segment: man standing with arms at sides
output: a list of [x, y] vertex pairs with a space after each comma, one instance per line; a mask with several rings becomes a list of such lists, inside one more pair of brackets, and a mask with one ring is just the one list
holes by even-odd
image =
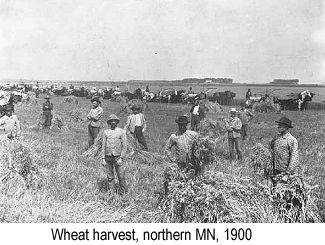
[[13, 114], [14, 110], [14, 109], [13, 105], [7, 105], [5, 109], [6, 109], [6, 114], [2, 117], [0, 119], [0, 126], [4, 126], [2, 127], [4, 128], [0, 129], [1, 131], [3, 130], [6, 137], [10, 139], [14, 139], [20, 137], [21, 130], [19, 121], [16, 115]]
[[133, 114], [128, 116], [125, 127], [125, 130], [130, 132], [132, 136], [136, 139], [145, 151], [148, 151], [146, 141], [144, 137], [143, 132], [145, 132], [147, 125], [146, 126], [146, 121], [143, 114], [141, 113], [141, 109], [139, 105], [134, 105], [130, 108], [133, 112]]
[[238, 116], [242, 123], [241, 134], [243, 140], [246, 140], [248, 135], [247, 136], [248, 128], [248, 124], [253, 118], [253, 114], [245, 107], [245, 103], [242, 103], [241, 106], [241, 110], [238, 114]]
[[101, 123], [100, 120], [102, 116], [103, 112], [103, 110], [100, 105], [101, 103], [99, 99], [99, 98], [96, 97], [91, 100], [93, 108], [90, 111], [87, 116], [87, 118], [89, 121], [90, 122], [88, 126], [88, 139], [89, 147], [90, 147], [94, 144], [94, 140], [95, 140], [100, 130]]
[[299, 163], [298, 143], [296, 138], [290, 134], [289, 129], [293, 128], [291, 120], [286, 117], [283, 117], [279, 120], [275, 122], [278, 124], [278, 134], [272, 139], [271, 143], [273, 170], [273, 185], [275, 186], [277, 183], [276, 177], [280, 176], [282, 181], [287, 181], [289, 176], [296, 173], [296, 169]]
[[195, 99], [195, 104], [193, 106], [190, 111], [191, 115], [191, 129], [195, 131], [198, 131], [198, 127], [200, 123], [201, 120], [205, 117], [203, 108], [200, 106], [200, 102], [198, 98], [196, 101]]
[[241, 120], [237, 117], [237, 111], [235, 108], [231, 108], [230, 111], [230, 117], [226, 122], [226, 127], [228, 134], [228, 143], [229, 147], [230, 161], [232, 161], [235, 159], [234, 148], [236, 149], [237, 155], [238, 160], [242, 160], [242, 153], [240, 147], [240, 141], [242, 124]]
[[250, 100], [250, 97], [252, 97], [252, 94], [250, 89], [248, 89], [248, 91], [246, 93], [246, 100]]
[[51, 126], [52, 116], [53, 104], [54, 103], [50, 102], [50, 98], [49, 95], [46, 95], [46, 100], [43, 104], [43, 119], [44, 123], [43, 126], [45, 129], [49, 129]]
[[106, 129], [103, 133], [102, 156], [103, 163], [102, 163], [105, 168], [107, 172], [107, 177], [109, 182], [110, 190], [116, 192], [115, 183], [116, 177], [118, 180], [121, 193], [125, 193], [127, 190], [125, 179], [125, 174], [122, 168], [123, 158], [125, 157], [127, 149], [127, 139], [125, 130], [116, 127], [120, 120], [116, 115], [113, 114], [108, 117], [107, 123], [110, 129]]

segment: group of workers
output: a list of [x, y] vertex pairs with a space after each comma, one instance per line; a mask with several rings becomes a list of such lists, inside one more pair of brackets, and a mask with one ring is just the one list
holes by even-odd
[[[148, 151], [147, 143], [143, 134], [147, 127], [145, 118], [141, 110], [141, 106], [133, 105], [131, 108], [133, 113], [128, 116], [124, 129], [118, 127], [120, 120], [115, 114], [110, 115], [107, 121], [108, 128], [103, 132], [102, 153], [102, 164], [105, 168], [110, 188], [115, 189], [114, 179], [118, 179], [121, 193], [125, 193], [127, 190], [124, 173], [121, 167], [125, 158], [127, 149], [127, 133], [130, 133], [143, 150]], [[191, 120], [186, 116], [180, 116], [175, 120], [179, 129], [168, 138], [165, 148], [165, 154], [167, 158], [176, 163], [183, 169], [190, 169], [192, 165], [194, 144], [199, 138], [198, 127], [200, 120], [204, 115], [202, 108], [200, 110], [200, 101], [196, 101], [194, 106], [191, 109]], [[270, 146], [272, 151], [273, 163], [273, 176], [283, 175], [284, 179], [294, 172], [298, 164], [298, 144], [296, 138], [290, 134], [289, 130], [293, 127], [291, 122], [287, 117], [283, 117], [276, 121], [278, 125], [278, 134], [271, 142]], [[252, 113], [243, 106], [239, 112], [234, 107], [229, 110], [230, 116], [226, 121], [226, 126], [228, 137], [229, 152], [230, 160], [235, 160], [235, 149], [238, 161], [242, 159], [242, 153], [240, 147], [240, 139], [247, 140], [247, 126], [249, 122], [253, 117]], [[88, 142], [90, 148], [93, 144], [100, 131], [103, 110], [101, 106], [101, 102], [99, 98], [93, 98], [91, 101], [93, 107], [87, 115], [89, 121], [88, 130]], [[20, 136], [20, 125], [17, 116], [13, 114], [15, 108], [11, 105], [6, 106], [6, 114], [0, 118], [0, 125], [6, 136], [10, 139]], [[51, 127], [51, 122], [53, 106], [49, 96], [46, 96], [46, 100], [43, 105], [44, 128]], [[191, 130], [187, 129], [187, 125], [191, 122]]]

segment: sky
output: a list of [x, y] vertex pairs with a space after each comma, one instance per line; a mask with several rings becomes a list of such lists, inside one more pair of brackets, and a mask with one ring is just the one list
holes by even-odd
[[194, 77], [200, 78], [211, 77], [224, 77], [233, 78], [234, 82], [265, 83], [277, 78], [291, 79], [296, 78], [300, 79], [300, 83], [317, 83], [325, 81], [325, 0], [158, 0], [0, 0], [0, 79], [79, 80], [97, 81], [142, 79], [149, 80], [170, 80]]

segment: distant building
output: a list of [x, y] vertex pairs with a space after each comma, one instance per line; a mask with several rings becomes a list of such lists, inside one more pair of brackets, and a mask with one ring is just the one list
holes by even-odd
[[298, 85], [299, 81], [299, 79], [275, 79], [271, 82], [270, 83], [270, 84], [281, 85]]

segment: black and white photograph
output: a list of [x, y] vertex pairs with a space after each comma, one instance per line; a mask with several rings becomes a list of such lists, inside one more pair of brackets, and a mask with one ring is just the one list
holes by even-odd
[[0, 223], [236, 223], [324, 223], [325, 219], [325, 0], [63, 0], [0, 0]]

